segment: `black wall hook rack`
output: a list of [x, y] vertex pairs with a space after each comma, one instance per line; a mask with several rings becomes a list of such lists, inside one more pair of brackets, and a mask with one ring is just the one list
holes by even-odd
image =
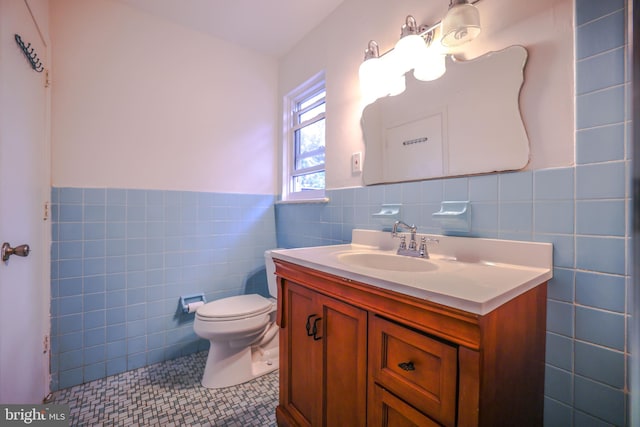
[[37, 54], [31, 46], [31, 43], [25, 44], [19, 35], [15, 33], [15, 39], [19, 47], [21, 48], [27, 59], [30, 63], [33, 69], [38, 72], [41, 72], [45, 69], [39, 58]]

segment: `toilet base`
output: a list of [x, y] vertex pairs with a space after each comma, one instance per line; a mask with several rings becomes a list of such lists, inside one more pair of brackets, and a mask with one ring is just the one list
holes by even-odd
[[233, 348], [226, 343], [211, 343], [201, 383], [205, 388], [222, 388], [237, 385], [249, 381], [278, 369], [279, 365], [279, 357], [278, 340], [277, 336], [269, 342], [260, 346], [251, 346], [244, 348]]

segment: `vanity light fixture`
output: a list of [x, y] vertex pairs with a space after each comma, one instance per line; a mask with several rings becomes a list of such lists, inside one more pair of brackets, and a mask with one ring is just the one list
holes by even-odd
[[425, 30], [425, 27], [418, 28], [414, 17], [409, 15], [401, 29], [401, 37], [394, 48], [380, 56], [378, 43], [373, 40], [370, 41], [359, 69], [361, 92], [366, 106], [381, 97], [398, 95], [406, 89], [405, 74], [413, 69], [415, 78], [426, 81], [438, 79], [445, 71], [445, 57], [438, 43], [432, 43], [435, 39], [434, 34], [438, 30], [437, 26]]
[[470, 41], [480, 33], [479, 14], [474, 4], [480, 0], [450, 0], [449, 9], [443, 20], [432, 26], [418, 26], [414, 17], [409, 15], [401, 29], [401, 36], [394, 48], [380, 55], [378, 43], [371, 39], [365, 52], [364, 60], [359, 69], [361, 92], [366, 105], [382, 97], [400, 94], [405, 90], [405, 74], [413, 69], [414, 77], [419, 80], [428, 81], [439, 79], [446, 71], [445, 57], [447, 53], [446, 48], [456, 46]]

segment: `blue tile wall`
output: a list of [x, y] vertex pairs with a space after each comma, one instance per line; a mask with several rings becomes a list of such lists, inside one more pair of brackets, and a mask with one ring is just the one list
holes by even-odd
[[630, 83], [626, 65], [626, 2], [622, 0], [599, 1], [576, 0], [576, 166], [552, 169], [396, 184], [328, 191], [329, 202], [325, 204], [276, 204], [276, 227], [279, 246], [290, 247], [349, 243], [353, 228], [382, 229], [371, 216], [384, 203], [403, 203], [402, 219], [419, 226], [420, 232], [441, 233], [441, 229], [432, 221], [431, 214], [438, 211], [442, 200], [470, 200], [472, 205], [472, 229], [468, 236], [551, 242], [554, 246], [554, 276], [548, 287], [545, 393], [545, 426], [628, 426], [627, 408], [628, 310], [629, 252], [630, 184], [627, 171], [631, 160], [628, 144]]
[[52, 188], [52, 298], [51, 302], [52, 344], [51, 370], [53, 391], [204, 349], [208, 344], [193, 333], [193, 315], [183, 315], [178, 309], [179, 296], [203, 292], [208, 300], [244, 293], [267, 293], [263, 252], [275, 245], [274, 196], [126, 189]]

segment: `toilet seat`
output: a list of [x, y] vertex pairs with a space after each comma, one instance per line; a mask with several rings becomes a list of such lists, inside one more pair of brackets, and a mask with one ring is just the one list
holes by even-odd
[[263, 297], [257, 294], [249, 294], [229, 297], [210, 302], [198, 308], [196, 315], [199, 320], [210, 322], [219, 322], [245, 319], [267, 313], [273, 310], [274, 304], [272, 300]]

